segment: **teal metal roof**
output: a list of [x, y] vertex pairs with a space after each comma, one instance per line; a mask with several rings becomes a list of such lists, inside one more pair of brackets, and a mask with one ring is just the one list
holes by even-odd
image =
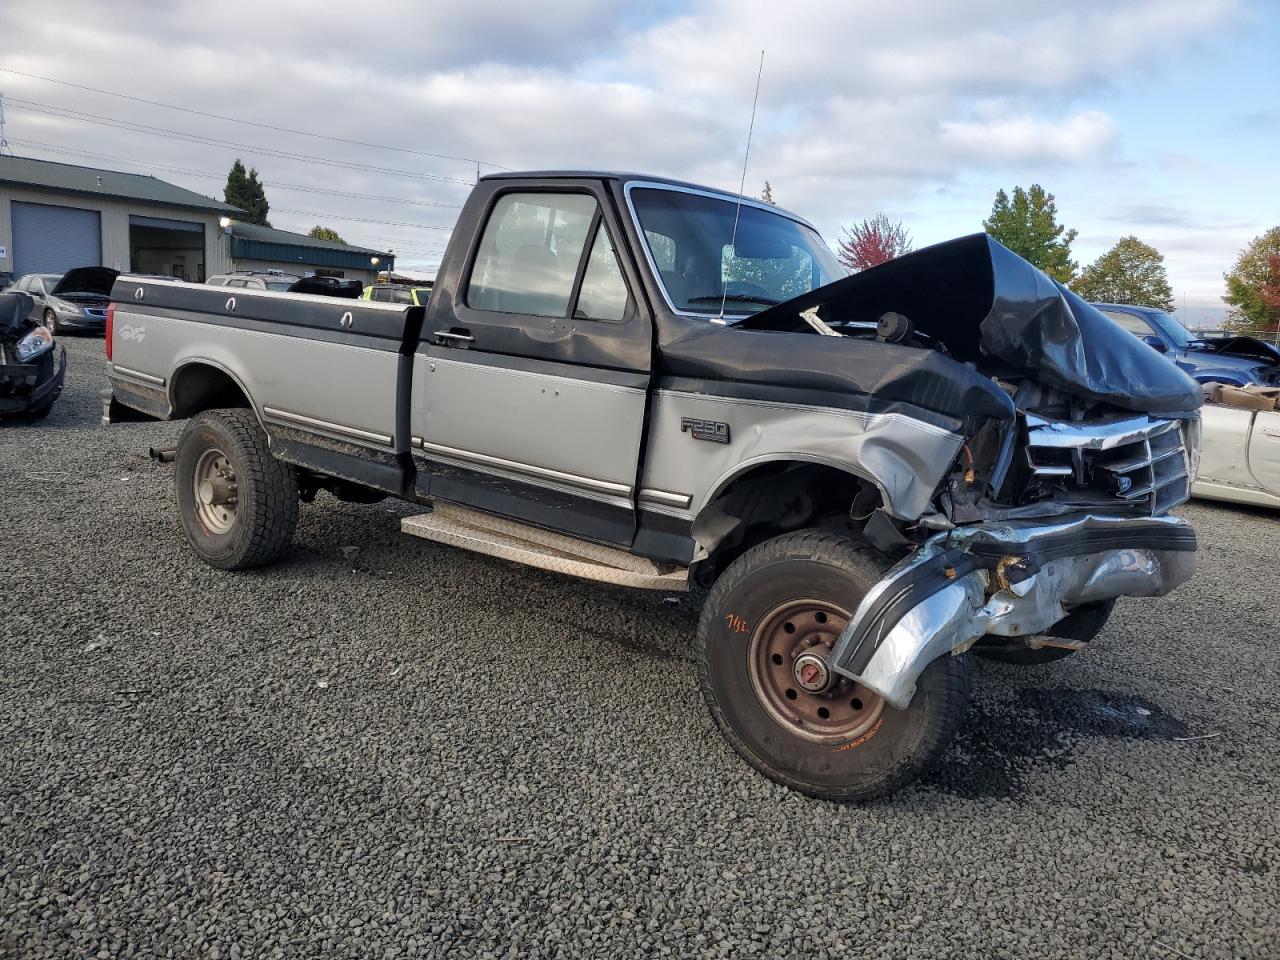
[[220, 213], [231, 216], [242, 212], [237, 208], [150, 176], [13, 156], [0, 156], [0, 184], [9, 184], [33, 189], [77, 194]]
[[279, 261], [326, 267], [339, 267], [355, 269], [373, 269], [370, 258], [379, 257], [378, 270], [384, 270], [394, 266], [394, 256], [383, 251], [309, 237], [305, 235], [247, 223], [233, 222], [229, 228], [231, 257], [238, 258]]

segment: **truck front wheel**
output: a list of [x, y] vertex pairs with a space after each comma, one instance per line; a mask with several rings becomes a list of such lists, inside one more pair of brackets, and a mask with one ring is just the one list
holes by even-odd
[[703, 608], [696, 644], [701, 688], [712, 715], [730, 744], [747, 762], [775, 781], [813, 796], [835, 800], [863, 800], [886, 794], [918, 778], [938, 760], [959, 727], [968, 702], [968, 672], [965, 658], [942, 656], [927, 667], [906, 710], [894, 709], [878, 695], [829, 669], [826, 657], [864, 595], [890, 565], [867, 545], [842, 534], [811, 530], [781, 536], [754, 547], [735, 561], [716, 582]]
[[202, 412], [188, 422], [178, 443], [175, 461], [176, 499], [183, 532], [199, 556], [213, 566], [232, 571], [270, 564], [284, 554], [291, 542], [298, 514], [298, 484], [295, 469], [275, 459], [269, 451], [266, 436], [251, 410], [221, 409]]

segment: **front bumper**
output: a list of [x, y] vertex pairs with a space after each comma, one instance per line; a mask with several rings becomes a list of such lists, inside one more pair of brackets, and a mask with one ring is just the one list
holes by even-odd
[[37, 408], [59, 395], [65, 378], [67, 359], [65, 347], [55, 346], [58, 355], [48, 369], [44, 368], [43, 358], [34, 363], [20, 364], [10, 364], [0, 363], [0, 414], [24, 413]]
[[105, 315], [98, 317], [81, 312], [73, 313], [65, 313], [57, 312], [57, 322], [60, 330], [69, 330], [99, 332], [105, 332], [106, 324]]
[[1050, 629], [1075, 606], [1122, 596], [1162, 596], [1190, 578], [1195, 568], [1196, 536], [1189, 523], [1177, 517], [1121, 518], [1089, 514], [1049, 523], [1014, 522], [978, 524], [939, 533], [889, 572], [865, 597], [831, 652], [832, 669], [883, 695], [894, 707], [904, 708], [911, 700], [919, 674], [939, 655], [961, 653], [984, 635], [1034, 636]]

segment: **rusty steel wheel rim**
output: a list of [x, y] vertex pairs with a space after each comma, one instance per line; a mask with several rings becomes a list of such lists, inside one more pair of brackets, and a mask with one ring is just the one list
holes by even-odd
[[196, 513], [201, 523], [210, 533], [219, 535], [229, 532], [235, 524], [238, 500], [238, 487], [236, 474], [227, 455], [221, 449], [209, 448], [200, 455], [193, 473], [193, 490]]
[[761, 703], [774, 720], [792, 734], [814, 742], [835, 744], [847, 742], [872, 728], [883, 712], [884, 699], [865, 687], [830, 671], [828, 659], [832, 647], [849, 620], [849, 613], [832, 603], [811, 599], [784, 602], [770, 611], [753, 631], [748, 648], [748, 665], [753, 688]]

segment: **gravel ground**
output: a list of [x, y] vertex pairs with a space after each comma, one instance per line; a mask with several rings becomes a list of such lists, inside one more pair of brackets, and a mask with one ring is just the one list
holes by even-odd
[[1280, 957], [1280, 756], [1275, 649], [1279, 627], [1278, 516], [1203, 504], [1184, 508], [1202, 534], [1201, 569], [1193, 583], [1161, 601], [1123, 601], [1095, 650], [1038, 671], [978, 663], [968, 727], [930, 780], [870, 807], [827, 805], [775, 787], [728, 753], [701, 705], [688, 652], [697, 604], [555, 577], [400, 535], [401, 503], [354, 508], [326, 496], [303, 508], [294, 554], [267, 571], [226, 575], [199, 563], [183, 543], [172, 510], [171, 468], [148, 461], [146, 448], [175, 440], [178, 424], [98, 425], [97, 391], [105, 385], [101, 341], [69, 339], [69, 386], [46, 424], [0, 429], [0, 568], [8, 595], [0, 629], [0, 956], [343, 956], [1112, 957]]

